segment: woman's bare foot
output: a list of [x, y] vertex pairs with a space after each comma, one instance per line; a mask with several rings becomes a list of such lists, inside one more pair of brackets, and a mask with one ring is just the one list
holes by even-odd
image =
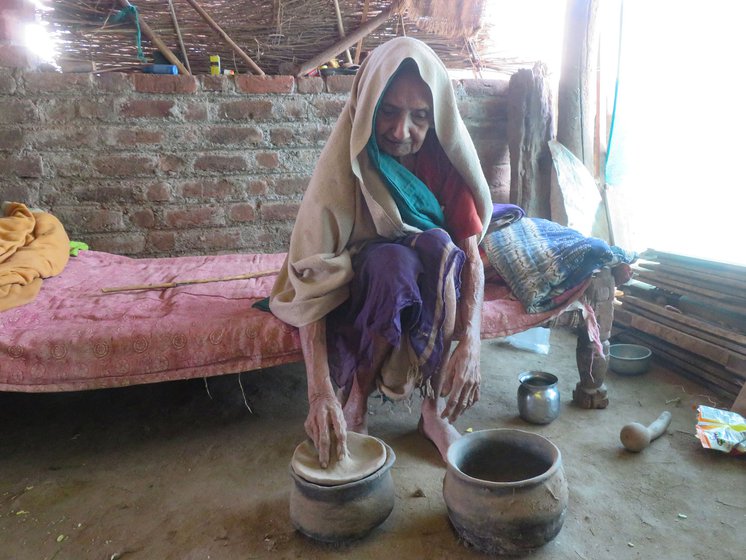
[[447, 451], [451, 444], [463, 436], [461, 435], [449, 421], [440, 417], [437, 404], [437, 399], [424, 399], [422, 406], [422, 411], [418, 426], [418, 431], [435, 445], [439, 452], [444, 462], [447, 462]]
[[368, 435], [367, 419], [368, 413], [368, 396], [359, 391], [357, 384], [354, 384], [346, 401], [343, 407], [343, 413], [347, 426], [346, 430]]

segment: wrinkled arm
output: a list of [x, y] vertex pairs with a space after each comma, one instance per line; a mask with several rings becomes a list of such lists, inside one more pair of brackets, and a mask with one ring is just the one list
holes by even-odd
[[301, 342], [307, 374], [309, 411], [305, 424], [306, 432], [312, 440], [319, 454], [319, 461], [323, 469], [327, 467], [331, 456], [333, 441], [332, 435], [335, 435], [337, 456], [339, 460], [347, 454], [346, 439], [346, 425], [341, 406], [337, 398], [331, 381], [327, 355], [325, 318], [299, 328]]
[[462, 270], [461, 287], [461, 296], [457, 304], [456, 315], [456, 329], [455, 338], [459, 339], [458, 345], [445, 366], [445, 375], [441, 396], [448, 398], [445, 408], [441, 416], [452, 422], [479, 399], [481, 378], [480, 368], [481, 316], [484, 293], [484, 272], [478, 249], [477, 236], [472, 236], [457, 245], [466, 253], [466, 260]]

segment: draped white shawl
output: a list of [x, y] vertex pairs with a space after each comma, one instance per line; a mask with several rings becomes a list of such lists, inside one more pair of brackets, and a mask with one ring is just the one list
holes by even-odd
[[389, 80], [405, 59], [411, 58], [417, 65], [421, 76], [432, 92], [434, 128], [438, 139], [450, 161], [470, 188], [483, 226], [482, 237], [488, 226], [492, 210], [491, 195], [473, 143], [459, 114], [451, 81], [442, 62], [426, 44], [413, 38], [398, 37], [376, 48], [363, 62], [355, 77], [350, 95], [317, 163], [301, 205], [292, 234], [287, 257], [271, 293], [270, 306], [273, 313], [283, 321], [298, 327], [306, 325], [322, 318], [347, 299], [352, 275], [351, 258], [366, 242], [376, 238], [394, 239], [420, 230], [404, 223], [394, 201], [376, 169], [370, 164], [365, 147], [371, 135], [375, 108]]

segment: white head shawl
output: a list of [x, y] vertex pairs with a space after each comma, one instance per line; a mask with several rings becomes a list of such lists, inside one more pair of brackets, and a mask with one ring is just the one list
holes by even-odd
[[270, 305], [272, 312], [282, 320], [295, 326], [306, 325], [324, 317], [349, 297], [348, 285], [352, 277], [351, 256], [367, 241], [376, 238], [394, 239], [419, 230], [403, 223], [395, 203], [377, 170], [370, 165], [365, 147], [372, 133], [374, 111], [390, 79], [405, 59], [412, 59], [417, 65], [420, 75], [432, 91], [434, 128], [439, 142], [450, 161], [470, 188], [483, 226], [482, 237], [486, 231], [492, 211], [490, 192], [472, 141], [459, 114], [450, 78], [443, 63], [425, 43], [412, 38], [400, 37], [389, 41], [375, 49], [363, 62], [355, 77], [349, 98], [322, 152], [304, 196], [292, 234], [287, 258], [272, 291]]

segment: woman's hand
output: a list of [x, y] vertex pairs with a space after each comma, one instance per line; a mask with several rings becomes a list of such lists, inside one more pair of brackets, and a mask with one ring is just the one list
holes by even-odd
[[484, 268], [479, 254], [477, 237], [473, 236], [459, 243], [459, 247], [466, 253], [466, 260], [462, 270], [461, 287], [461, 297], [457, 304], [456, 314], [457, 336], [460, 340], [458, 345], [445, 364], [443, 373], [444, 379], [440, 396], [447, 397], [446, 407], [440, 416], [453, 422], [466, 410], [479, 400], [481, 377], [480, 369], [481, 321], [481, 312], [484, 290]]
[[310, 396], [309, 403], [309, 412], [304, 425], [307, 433], [313, 442], [319, 455], [319, 462], [323, 469], [328, 466], [332, 453], [335, 453], [339, 461], [347, 454], [346, 440], [347, 436], [346, 424], [341, 406], [335, 395], [331, 394], [318, 393]]
[[335, 395], [330, 376], [326, 344], [325, 318], [299, 328], [299, 333], [306, 367], [309, 405], [309, 412], [304, 426], [319, 455], [319, 462], [323, 469], [328, 466], [332, 451], [337, 454], [338, 459], [342, 459], [347, 453], [347, 434], [346, 425], [341, 405]]
[[481, 379], [480, 366], [480, 350], [479, 339], [475, 342], [469, 339], [463, 339], [446, 362], [444, 374], [444, 381], [440, 396], [447, 397], [446, 405], [441, 415], [442, 418], [446, 418], [452, 423], [466, 410], [472, 406], [479, 400]]

